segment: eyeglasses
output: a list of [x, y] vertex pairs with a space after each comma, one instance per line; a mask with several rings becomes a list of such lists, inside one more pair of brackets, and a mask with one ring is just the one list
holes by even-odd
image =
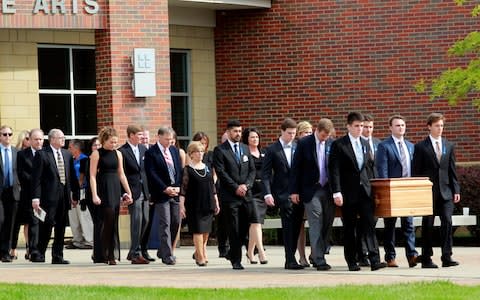
[[12, 133], [3, 133], [1, 134], [5, 137], [7, 136], [11, 136], [14, 134]]

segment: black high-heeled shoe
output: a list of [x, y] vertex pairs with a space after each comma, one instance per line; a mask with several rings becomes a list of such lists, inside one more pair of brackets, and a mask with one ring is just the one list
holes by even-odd
[[252, 260], [249, 256], [247, 252], [246, 254], [247, 259], [250, 263], [251, 264], [257, 264], [258, 262], [259, 261]]

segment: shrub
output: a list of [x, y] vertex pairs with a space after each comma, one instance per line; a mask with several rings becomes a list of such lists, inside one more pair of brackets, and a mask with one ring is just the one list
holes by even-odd
[[[470, 207], [470, 214], [480, 216], [480, 166], [469, 166], [467, 167], [457, 167], [457, 174], [461, 190], [461, 201], [456, 205], [455, 210], [455, 214], [462, 214], [462, 207]], [[471, 232], [478, 235], [480, 232], [480, 227], [477, 221], [477, 226], [470, 226]]]

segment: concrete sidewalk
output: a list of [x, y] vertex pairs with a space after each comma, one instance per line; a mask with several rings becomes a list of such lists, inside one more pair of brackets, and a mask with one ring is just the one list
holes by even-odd
[[[267, 254], [269, 262], [267, 265], [251, 265], [244, 259], [245, 270], [232, 270], [228, 261], [219, 258], [215, 247], [208, 247], [209, 261], [208, 267], [197, 267], [192, 259], [193, 247], [182, 247], [176, 251], [177, 264], [173, 266], [164, 265], [158, 260], [148, 265], [132, 265], [125, 258], [128, 250], [122, 248], [122, 260], [117, 266], [109, 266], [102, 264], [93, 264], [90, 258], [92, 250], [65, 250], [65, 258], [71, 261], [71, 265], [51, 265], [48, 253], [46, 263], [31, 263], [23, 259], [24, 250], [19, 250], [19, 258], [12, 263], [0, 263], [0, 282], [21, 283], [76, 285], [142, 286], [147, 287], [166, 287], [189, 288], [197, 287], [212, 288], [285, 287], [301, 286], [312, 287], [358, 284], [383, 284], [441, 280], [448, 280], [458, 284], [473, 285], [480, 285], [480, 249], [471, 247], [454, 247], [454, 259], [460, 261], [460, 266], [448, 268], [433, 269], [409, 268], [402, 249], [397, 249], [399, 268], [388, 268], [373, 272], [368, 268], [364, 268], [359, 272], [349, 272], [343, 258], [343, 247], [333, 247], [326, 260], [333, 268], [329, 271], [317, 271], [314, 267], [298, 271], [284, 270], [283, 248], [278, 246], [267, 246]], [[434, 248], [434, 262], [440, 265], [439, 248]], [[151, 249], [152, 258], [156, 252]]]

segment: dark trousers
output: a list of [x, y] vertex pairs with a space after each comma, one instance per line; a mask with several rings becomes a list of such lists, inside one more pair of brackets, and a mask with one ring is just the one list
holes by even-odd
[[48, 214], [50, 210], [46, 207], [42, 207], [42, 203], [40, 201], [40, 205], [46, 212], [47, 210], [47, 215], [45, 221], [39, 223], [39, 236], [38, 249], [41, 255], [45, 256], [45, 253], [49, 243], [52, 231], [52, 228], [54, 228], [54, 239], [52, 247], [52, 258], [63, 258], [64, 239], [66, 222], [67, 215], [68, 209], [66, 203], [68, 198], [64, 191], [58, 191], [58, 200], [57, 205], [54, 216], [49, 216]]
[[3, 257], [8, 255], [11, 248], [12, 237], [15, 220], [16, 212], [17, 212], [18, 202], [14, 200], [12, 188], [4, 188], [0, 197], [0, 256]]
[[232, 263], [240, 263], [242, 258], [241, 250], [248, 232], [249, 224], [248, 209], [246, 201], [233, 201], [231, 202], [226, 202], [222, 203], [228, 220], [227, 227], [230, 246], [229, 254], [230, 256], [230, 260]]
[[357, 227], [360, 227], [359, 232], [365, 236], [365, 240], [368, 252], [368, 256], [371, 264], [376, 264], [380, 262], [378, 244], [375, 233], [374, 202], [361, 188], [361, 196], [360, 194], [354, 203], [344, 198], [344, 203], [342, 207], [343, 222], [344, 228], [344, 254], [346, 262], [349, 266], [356, 265], [357, 261], [356, 254], [357, 236], [356, 231]]
[[219, 214], [215, 217], [216, 223], [215, 221], [216, 229], [216, 235], [218, 246], [218, 250], [220, 254], [227, 254], [230, 248], [228, 237], [228, 218], [226, 210], [223, 203], [220, 203], [220, 210]]
[[[395, 248], [395, 224], [398, 218], [394, 217], [395, 218], [384, 218], [384, 240], [385, 260], [387, 261], [395, 259], [396, 255]], [[413, 224], [413, 217], [401, 217], [401, 229], [403, 234], [405, 238], [405, 252], [407, 259], [419, 255], [415, 249], [415, 228]]]
[[180, 223], [179, 202], [175, 199], [171, 199], [166, 202], [158, 203], [155, 204], [155, 210], [159, 220], [159, 236], [160, 244], [157, 252], [157, 256], [163, 260], [174, 260], [173, 256], [173, 252], [172, 245], [176, 237], [179, 227]]
[[130, 217], [130, 228], [131, 246], [129, 251], [129, 255], [133, 258], [135, 258], [141, 255], [141, 245], [140, 247], [141, 240], [145, 232], [146, 225], [149, 223], [149, 205], [148, 201], [144, 201], [144, 197], [142, 192], [139, 198], [135, 200], [132, 204], [128, 206]]
[[291, 264], [297, 262], [295, 256], [300, 229], [303, 219], [305, 209], [303, 203], [298, 204], [294, 204], [288, 199], [280, 204], [280, 212], [282, 227], [282, 232], [284, 244], [285, 254], [285, 258], [286, 264]]
[[148, 203], [149, 208], [148, 215], [148, 221], [145, 227], [145, 230], [141, 238], [141, 244], [140, 242], [141, 251], [144, 252], [148, 251], [149, 247], [148, 247], [151, 230], [152, 226], [152, 222], [154, 218], [155, 211], [155, 207], [152, 203]]
[[424, 216], [422, 219], [422, 262], [427, 262], [431, 261], [431, 257], [433, 254], [432, 246], [434, 222], [435, 214], [440, 217], [441, 224], [440, 229], [441, 251], [442, 256], [441, 257], [442, 261], [446, 261], [451, 260], [453, 243], [453, 234], [452, 217], [454, 205], [452, 200], [444, 201], [438, 200], [434, 202], [434, 216]]

